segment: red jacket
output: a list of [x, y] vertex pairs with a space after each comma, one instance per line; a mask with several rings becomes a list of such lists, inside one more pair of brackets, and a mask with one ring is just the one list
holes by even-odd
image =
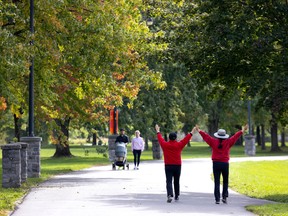
[[191, 132], [187, 135], [180, 141], [179, 142], [175, 140], [165, 141], [162, 136], [161, 133], [157, 133], [157, 135], [158, 141], [163, 151], [164, 155], [164, 161], [165, 165], [181, 165], [182, 163], [181, 157], [181, 153], [186, 144], [188, 143], [192, 136]]
[[212, 159], [213, 161], [224, 162], [228, 162], [230, 158], [230, 149], [236, 142], [243, 133], [242, 131], [239, 131], [229, 138], [222, 141], [222, 146], [223, 146], [220, 150], [218, 147], [220, 140], [217, 138], [212, 137], [208, 134], [203, 131], [200, 130], [199, 132], [202, 137], [207, 144], [212, 148]]

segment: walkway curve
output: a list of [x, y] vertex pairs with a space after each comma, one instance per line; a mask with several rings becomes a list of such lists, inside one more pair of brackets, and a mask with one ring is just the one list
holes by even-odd
[[[212, 165], [210, 159], [190, 159], [188, 160], [183, 160], [181, 180], [181, 193], [179, 201], [170, 203], [166, 202], [165, 178], [163, 161], [156, 161], [142, 162], [139, 170], [120, 170], [112, 171], [112, 166], [107, 166], [95, 167], [57, 176], [43, 183], [38, 187], [31, 190], [30, 192], [12, 214], [14, 216], [63, 216], [67, 215], [72, 216], [93, 216], [97, 215], [108, 216], [122, 215], [129, 216], [160, 216], [169, 214], [178, 216], [193, 215], [201, 216], [233, 215], [243, 215], [248, 216], [253, 214], [245, 210], [244, 206], [251, 205], [259, 205], [269, 203], [269, 201], [250, 198], [229, 190], [229, 195], [228, 204], [215, 205], [214, 201], [213, 190], [213, 183], [211, 179]], [[231, 159], [231, 162], [235, 161], [254, 160], [288, 160], [288, 157], [259, 157], [237, 158]]]

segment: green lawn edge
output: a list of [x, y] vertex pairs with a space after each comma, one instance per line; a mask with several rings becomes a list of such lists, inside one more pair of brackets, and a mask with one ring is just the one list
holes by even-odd
[[[0, 191], [0, 216], [6, 216], [14, 210], [17, 205], [28, 192], [31, 188], [36, 187], [42, 182], [56, 175], [79, 170], [95, 166], [109, 165], [111, 163], [107, 157], [95, 150], [97, 146], [85, 145], [70, 145], [71, 151], [74, 157], [68, 158], [52, 158], [56, 148], [52, 145], [45, 145], [41, 147], [41, 178], [28, 178], [26, 182], [19, 188], [4, 189], [1, 184]], [[182, 151], [182, 159], [203, 158], [211, 158], [211, 150], [204, 142], [191, 142], [191, 147], [187, 147]], [[267, 150], [261, 150], [257, 146], [256, 156], [275, 156], [288, 155], [288, 148], [286, 147], [282, 148], [282, 152], [275, 153], [271, 153], [268, 146]], [[246, 157], [243, 146], [234, 146], [231, 150], [231, 157]], [[149, 150], [143, 152], [141, 158], [143, 161], [152, 160], [152, 148], [150, 144]], [[0, 179], [2, 183], [2, 155], [0, 155]], [[128, 146], [128, 161], [132, 161], [133, 156], [130, 150], [130, 146]], [[85, 150], [88, 150], [88, 155], [85, 154]]]

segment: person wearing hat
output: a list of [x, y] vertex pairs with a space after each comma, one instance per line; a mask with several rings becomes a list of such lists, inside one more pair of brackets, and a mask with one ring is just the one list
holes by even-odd
[[125, 143], [127, 145], [129, 141], [128, 137], [125, 135], [125, 131], [122, 127], [120, 130], [120, 132], [119, 136], [116, 137], [115, 143]]
[[243, 126], [242, 129], [229, 138], [229, 136], [224, 129], [220, 129], [214, 133], [214, 138], [205, 132], [199, 129], [199, 125], [196, 125], [195, 128], [199, 133], [202, 137], [205, 142], [212, 148], [213, 173], [214, 177], [214, 195], [216, 204], [220, 204], [220, 178], [222, 174], [223, 181], [222, 202], [227, 204], [228, 192], [229, 167], [230, 149], [247, 129], [248, 125]]
[[172, 181], [174, 181], [174, 183], [175, 201], [179, 200], [180, 190], [180, 186], [179, 182], [181, 173], [181, 166], [182, 162], [181, 157], [182, 150], [192, 137], [193, 131], [194, 133], [195, 128], [181, 140], [177, 142], [177, 133], [173, 132], [169, 134], [169, 141], [165, 141], [160, 132], [160, 128], [156, 123], [155, 128], [157, 135], [158, 141], [163, 151], [164, 157], [165, 170], [166, 180], [167, 202], [171, 203], [174, 195], [173, 192]]

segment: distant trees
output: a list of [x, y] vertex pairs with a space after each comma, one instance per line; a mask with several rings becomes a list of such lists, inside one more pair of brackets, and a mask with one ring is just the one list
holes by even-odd
[[[70, 122], [75, 118], [81, 119], [82, 122], [89, 121], [99, 124], [108, 120], [107, 110], [122, 104], [122, 97], [126, 97], [131, 101], [135, 100], [140, 88], [148, 84], [161, 88], [163, 84], [158, 74], [147, 67], [145, 55], [153, 49], [146, 42], [151, 35], [145, 23], [141, 21], [141, 1], [128, 2], [124, 1], [94, 1], [59, 1], [55, 2], [39, 1], [35, 2], [35, 35], [29, 36], [29, 27], [26, 21], [29, 17], [29, 5], [16, 1], [12, 3], [1, 2], [0, 6], [2, 27], [0, 36], [3, 42], [1, 46], [8, 55], [1, 55], [0, 78], [1, 88], [0, 92], [1, 100], [1, 107], [7, 106], [15, 114], [20, 108], [26, 112], [27, 85], [29, 62], [29, 55], [33, 54], [35, 58], [35, 108], [38, 121], [53, 121], [54, 141], [57, 146], [56, 156], [70, 156], [68, 140]], [[35, 46], [29, 47], [31, 36], [35, 42]]]
[[[279, 122], [284, 128], [287, 124], [288, 73], [287, 75], [288, 53], [287, 14], [288, 8], [287, 1], [231, 1], [227, 0], [191, 1], [140, 1], [92, 1], [60, 1], [52, 2], [40, 0], [35, 3], [35, 34], [31, 36], [27, 21], [29, 17], [29, 7], [26, 2], [16, 1], [0, 1], [0, 50], [0, 116], [11, 114], [19, 128], [19, 119], [27, 115], [29, 60], [31, 55], [35, 56], [35, 108], [36, 120], [50, 124], [52, 140], [57, 146], [55, 156], [70, 155], [68, 138], [71, 125], [83, 125], [88, 121], [90, 129], [108, 122], [108, 110], [116, 106], [120, 108], [120, 124], [126, 124], [130, 130], [139, 129], [143, 135], [150, 136], [155, 132], [150, 127], [157, 122], [162, 128], [164, 133], [174, 130], [182, 130], [187, 133], [196, 122], [207, 120], [207, 127], [210, 133], [222, 125], [231, 130], [240, 122], [245, 121], [245, 104], [247, 99], [253, 99], [256, 112], [255, 122], [263, 128], [270, 123], [272, 137], [272, 150], [278, 151], [277, 131]], [[153, 18], [153, 25], [148, 28], [146, 22], [148, 18]], [[267, 111], [271, 122], [263, 120], [261, 113], [267, 118]], [[33, 47], [28, 44], [32, 37], [36, 43]]]
[[287, 48], [288, 6], [287, 1], [218, 1], [214, 0], [206, 1], [196, 1], [191, 2], [187, 1], [183, 1], [183, 22], [186, 25], [181, 25], [175, 30], [179, 47], [174, 58], [184, 62], [186, 66], [191, 72], [192, 77], [196, 79], [200, 85], [209, 85], [210, 88], [214, 88], [216, 95], [220, 87], [223, 96], [229, 95], [239, 89], [242, 93], [242, 98], [259, 98], [257, 106], [266, 108], [271, 113], [272, 151], [278, 150], [277, 133], [277, 122], [285, 122], [287, 125], [287, 95], [288, 82], [287, 65], [288, 61]]

